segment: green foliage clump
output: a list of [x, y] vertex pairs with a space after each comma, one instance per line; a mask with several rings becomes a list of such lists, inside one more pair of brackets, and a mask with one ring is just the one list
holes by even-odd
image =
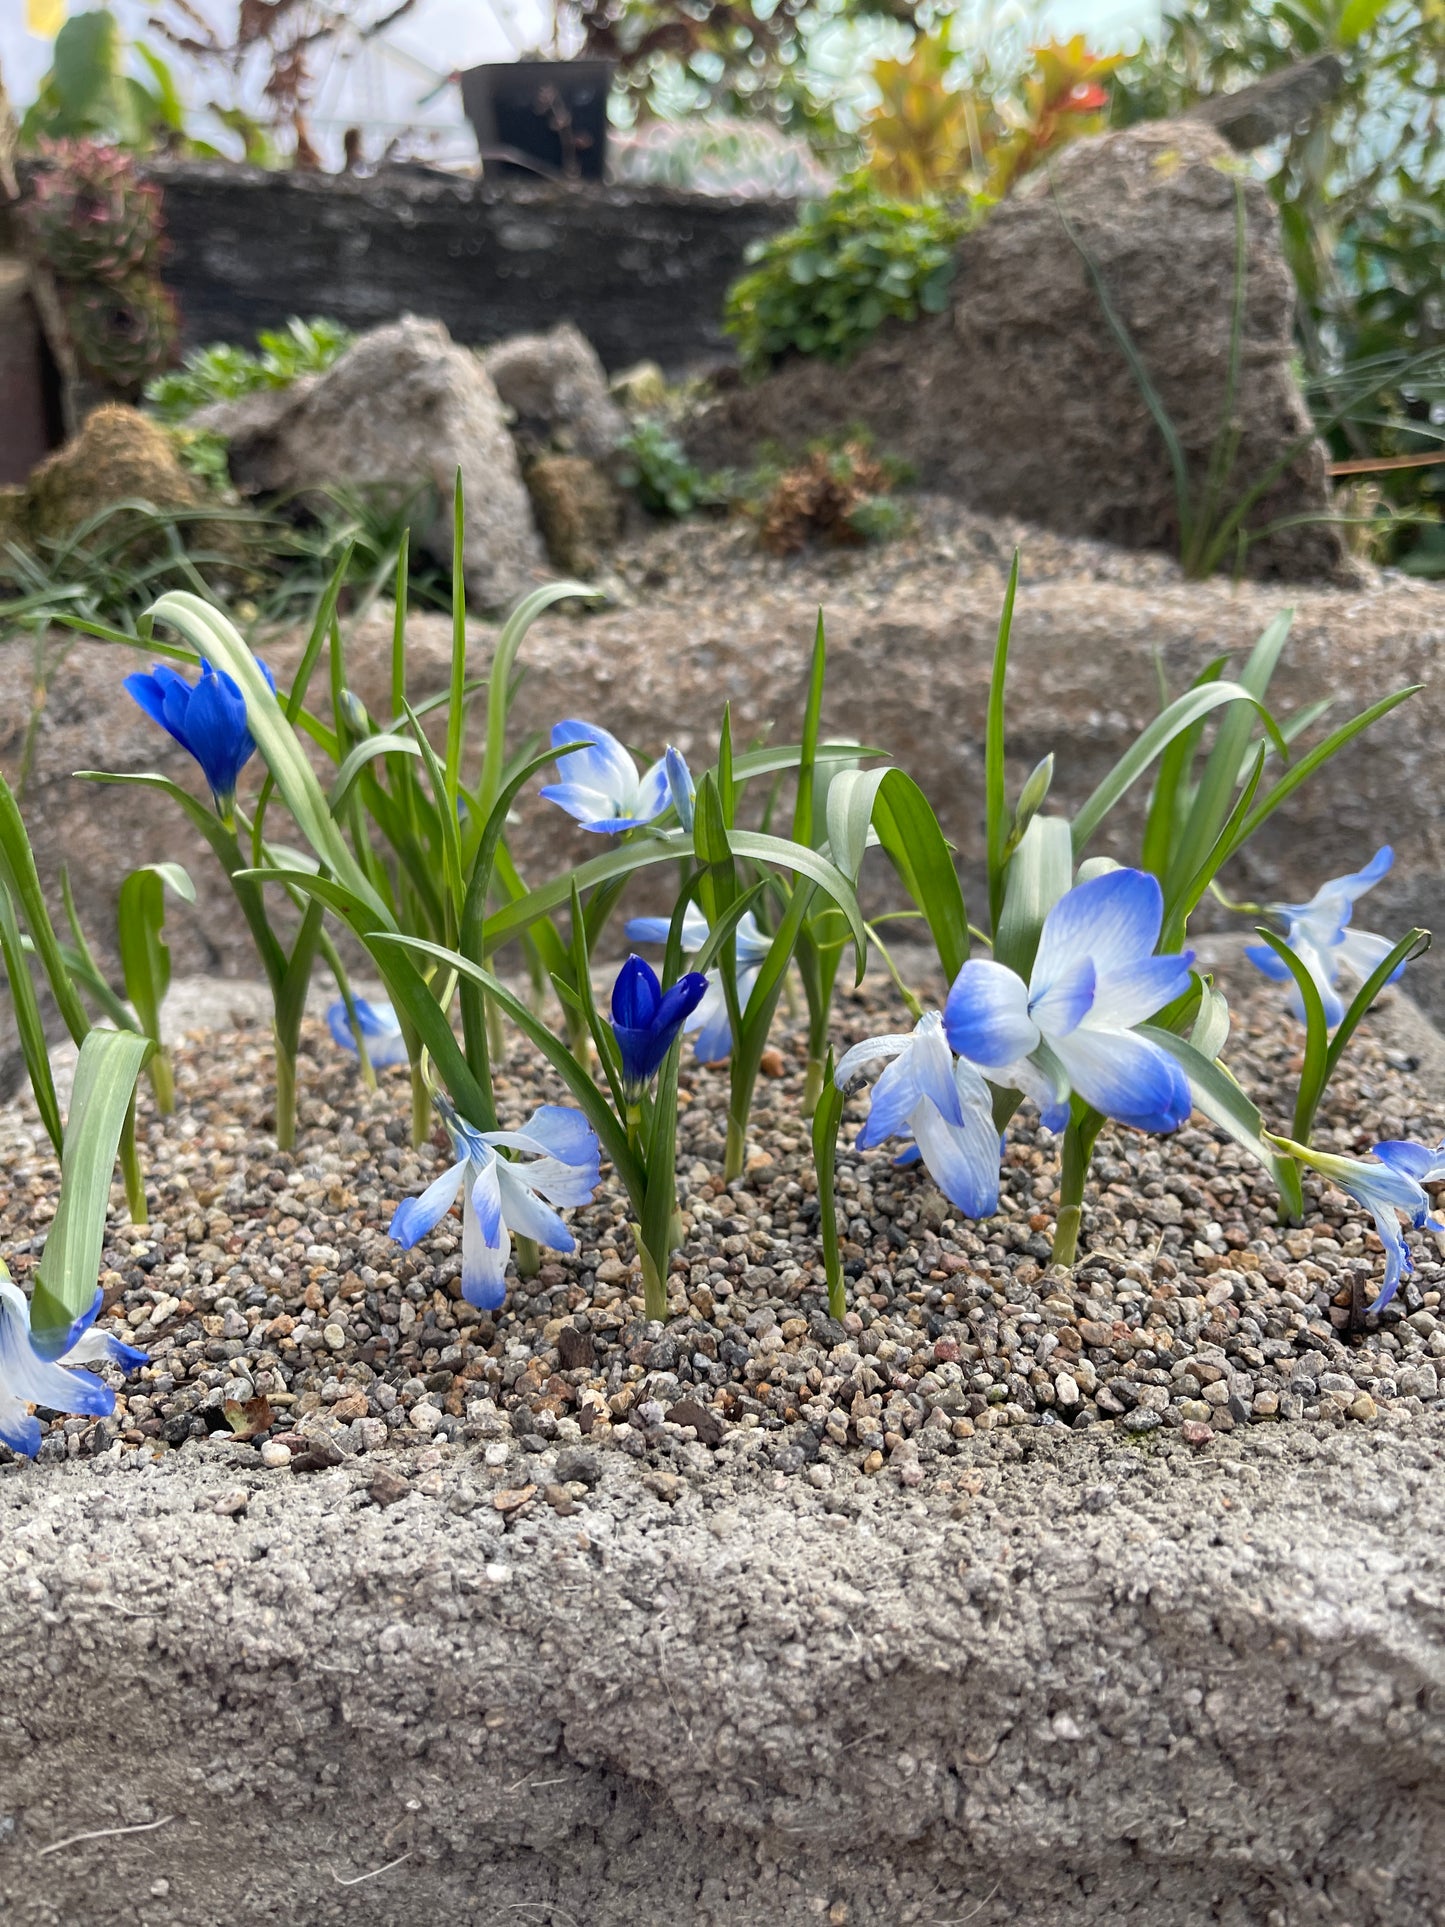
[[618, 475], [619, 484], [635, 493], [642, 506], [654, 515], [681, 519], [701, 509], [726, 506], [731, 497], [730, 477], [706, 474], [689, 458], [679, 441], [660, 420], [646, 417], [635, 424], [621, 445], [624, 459]]
[[256, 353], [227, 344], [217, 344], [189, 353], [181, 369], [156, 378], [146, 390], [146, 401], [163, 422], [178, 424], [212, 402], [237, 399], [260, 389], [287, 387], [303, 376], [326, 371], [351, 344], [355, 336], [339, 324], [321, 317], [307, 322], [293, 317], [283, 331], [264, 331], [258, 336]]
[[1120, 124], [1181, 113], [1203, 97], [1234, 90], [1310, 56], [1333, 52], [1343, 64], [1343, 81], [1334, 96], [1258, 158], [1281, 215], [1285, 247], [1299, 291], [1298, 331], [1311, 402], [1336, 459], [1360, 473], [1367, 462], [1386, 511], [1381, 518], [1381, 554], [1423, 574], [1445, 572], [1445, 464], [1427, 459], [1445, 452], [1445, 314], [1439, 299], [1445, 260], [1445, 17], [1437, 0], [1167, 0], [1161, 29], [1115, 77], [1114, 118]]
[[953, 248], [972, 223], [973, 209], [892, 200], [864, 175], [854, 175], [826, 199], [803, 207], [795, 227], [753, 245], [749, 253], [751, 270], [728, 291], [725, 326], [736, 339], [743, 368], [757, 374], [792, 352], [845, 362], [889, 319], [908, 320], [944, 310], [954, 270]]

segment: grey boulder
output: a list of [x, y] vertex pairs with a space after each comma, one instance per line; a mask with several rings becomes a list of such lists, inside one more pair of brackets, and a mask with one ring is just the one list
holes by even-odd
[[546, 333], [514, 336], [482, 352], [482, 361], [504, 405], [514, 416], [514, 429], [523, 445], [542, 453], [549, 449], [602, 463], [614, 452], [627, 432], [627, 420], [610, 394], [605, 371], [594, 349], [574, 324], [565, 321]]
[[454, 343], [442, 324], [409, 316], [363, 335], [323, 375], [203, 411], [191, 423], [227, 436], [233, 477], [247, 491], [262, 493], [308, 493], [336, 485], [381, 490], [397, 502], [420, 490], [428, 494], [420, 545], [437, 561], [449, 566], [452, 555], [452, 505], [455, 476], [460, 471], [468, 504], [464, 569], [468, 593], [481, 608], [495, 609], [532, 587], [545, 556], [496, 388], [476, 355]]

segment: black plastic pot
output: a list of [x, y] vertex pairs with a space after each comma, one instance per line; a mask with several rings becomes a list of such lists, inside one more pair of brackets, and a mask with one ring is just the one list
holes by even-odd
[[613, 70], [611, 61], [594, 59], [566, 61], [531, 60], [478, 66], [461, 74], [463, 103], [487, 170], [552, 178], [602, 180], [605, 168], [608, 100]]

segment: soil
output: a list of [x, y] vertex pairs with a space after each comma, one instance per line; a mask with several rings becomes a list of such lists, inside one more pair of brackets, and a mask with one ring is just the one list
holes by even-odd
[[[546, 1253], [536, 1278], [514, 1281], [501, 1313], [481, 1314], [459, 1299], [460, 1224], [452, 1217], [409, 1253], [386, 1236], [396, 1203], [438, 1174], [446, 1140], [410, 1148], [404, 1071], [388, 1071], [370, 1093], [318, 1024], [306, 1034], [298, 1149], [280, 1155], [269, 1137], [269, 1033], [256, 1024], [177, 1043], [175, 1115], [142, 1114], [151, 1224], [113, 1222], [101, 1278], [114, 1327], [151, 1360], [125, 1383], [112, 1420], [54, 1419], [41, 1458], [160, 1451], [244, 1426], [269, 1466], [475, 1441], [501, 1465], [513, 1446], [557, 1457], [548, 1485], [566, 1491], [577, 1450], [622, 1449], [673, 1477], [726, 1441], [822, 1488], [856, 1467], [919, 1485], [984, 1433], [1015, 1428], [1112, 1426], [1135, 1440], [1171, 1430], [1198, 1447], [1237, 1427], [1311, 1419], [1370, 1423], [1386, 1408], [1416, 1416], [1439, 1404], [1445, 1349], [1440, 1251], [1419, 1236], [1416, 1273], [1380, 1318], [1367, 1313], [1381, 1270], [1377, 1239], [1357, 1207], [1309, 1174], [1306, 1224], [1281, 1228], [1265, 1173], [1199, 1118], [1169, 1140], [1109, 1130], [1099, 1140], [1079, 1262], [1072, 1276], [1049, 1269], [1058, 1145], [1025, 1117], [1010, 1128], [999, 1214], [984, 1224], [961, 1220], [924, 1175], [848, 1149], [867, 1099], [849, 1100], [839, 1180], [850, 1310], [840, 1324], [827, 1315], [808, 1131], [800, 1116], [802, 1041], [796, 1025], [779, 1027], [757, 1097], [746, 1176], [729, 1186], [720, 1177], [726, 1073], [686, 1061], [680, 1101], [680, 1201], [687, 1238], [673, 1265], [670, 1321], [647, 1323], [621, 1191], [606, 1178], [592, 1204], [573, 1214], [577, 1254]], [[1358, 1154], [1382, 1136], [1440, 1137], [1439, 1099], [1387, 1007], [1409, 1008], [1391, 992], [1354, 1043], [1322, 1109], [1317, 1143]], [[1302, 1039], [1273, 989], [1226, 973], [1236, 1015], [1229, 1062], [1270, 1120], [1288, 1118]], [[0, 1139], [0, 1244], [19, 1278], [38, 1260], [57, 1172], [31, 1115], [12, 1105]], [[836, 1006], [838, 1047], [904, 1022], [891, 988], [870, 981]], [[564, 1097], [516, 1041], [496, 1084], [504, 1121]]]

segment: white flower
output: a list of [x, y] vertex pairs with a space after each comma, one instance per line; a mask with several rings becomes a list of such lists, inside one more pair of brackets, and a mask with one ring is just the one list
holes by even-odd
[[911, 1138], [924, 1165], [943, 1194], [971, 1218], [991, 1217], [998, 1208], [1000, 1144], [987, 1083], [971, 1064], [953, 1057], [944, 1035], [943, 1020], [938, 1012], [925, 1012], [911, 1033], [881, 1035], [850, 1048], [835, 1068], [835, 1082], [841, 1091], [872, 1061], [890, 1059], [873, 1090], [869, 1115], [855, 1142], [859, 1148], [869, 1148], [895, 1136]]

